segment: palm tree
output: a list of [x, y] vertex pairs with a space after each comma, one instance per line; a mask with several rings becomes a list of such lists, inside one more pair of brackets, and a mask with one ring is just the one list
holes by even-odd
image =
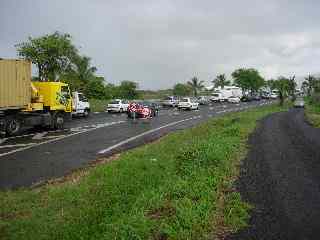
[[92, 60], [88, 57], [84, 56], [75, 56], [73, 60], [73, 65], [69, 68], [67, 72], [64, 76], [65, 80], [72, 86], [80, 90], [83, 90], [90, 80], [94, 79], [97, 68], [92, 66], [90, 62]]
[[221, 74], [217, 76], [212, 82], [214, 83], [214, 87], [218, 87], [220, 86], [223, 90], [224, 86], [230, 85], [231, 82], [228, 80], [226, 78], [225, 74]]
[[195, 97], [197, 97], [198, 93], [199, 90], [203, 89], [204, 85], [203, 86], [204, 81], [198, 81], [200, 80], [196, 77], [193, 77], [190, 82], [189, 80], [187, 83], [191, 88], [193, 92]]

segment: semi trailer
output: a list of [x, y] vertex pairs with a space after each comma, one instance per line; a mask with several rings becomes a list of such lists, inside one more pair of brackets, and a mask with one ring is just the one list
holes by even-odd
[[31, 62], [24, 60], [8, 60], [0, 59], [0, 134], [4, 134], [8, 136], [17, 135], [23, 127], [32, 126], [37, 126], [48, 127], [52, 129], [62, 129], [66, 118], [70, 117], [73, 110], [72, 96], [68, 84], [61, 82], [46, 82], [32, 81], [31, 70]]

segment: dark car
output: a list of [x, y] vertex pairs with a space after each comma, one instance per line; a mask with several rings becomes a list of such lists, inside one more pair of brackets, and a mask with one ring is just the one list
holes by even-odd
[[159, 106], [156, 103], [144, 101], [145, 102], [133, 102], [129, 104], [128, 111], [128, 118], [151, 118], [157, 115], [159, 110]]
[[251, 97], [253, 96], [245, 95], [243, 96], [242, 96], [240, 100], [243, 102], [249, 102], [255, 100]]
[[152, 112], [152, 116], [154, 116], [158, 115], [159, 110], [160, 106], [157, 103], [153, 102], [145, 101], [140, 104], [143, 105], [145, 107], [146, 107], [150, 108]]

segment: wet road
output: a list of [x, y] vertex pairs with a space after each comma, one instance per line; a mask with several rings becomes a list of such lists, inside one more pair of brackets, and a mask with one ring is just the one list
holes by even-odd
[[116, 152], [144, 144], [160, 137], [171, 131], [188, 128], [207, 120], [209, 118], [218, 116], [229, 112], [240, 111], [253, 107], [261, 106], [272, 103], [265, 101], [259, 101], [257, 102], [235, 104], [216, 104], [208, 106], [200, 106], [200, 110], [192, 111], [179, 111], [175, 109], [165, 109], [160, 111], [158, 116], [149, 120], [128, 120], [125, 114], [94, 113], [88, 118], [77, 118], [67, 123], [64, 130], [59, 131], [29, 130], [20, 136], [11, 138], [0, 139], [0, 189], [8, 189], [29, 186], [45, 181], [49, 179], [63, 176], [78, 168], [85, 167], [87, 164], [101, 156], [109, 156]]

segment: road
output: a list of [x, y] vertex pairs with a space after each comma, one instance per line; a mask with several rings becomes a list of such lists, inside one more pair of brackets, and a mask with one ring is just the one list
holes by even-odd
[[303, 110], [299, 109], [292, 109], [288, 112], [274, 114], [266, 118], [262, 121], [260, 126], [250, 139], [251, 149], [246, 159], [242, 164], [240, 178], [237, 186], [243, 198], [254, 206], [251, 216], [249, 227], [228, 238], [237, 240], [242, 239], [262, 240], [266, 239], [289, 240], [315, 240], [320, 238], [320, 129], [316, 129], [306, 123]]
[[50, 179], [60, 177], [65, 175], [76, 169], [84, 167], [101, 156], [109, 156], [117, 152], [144, 144], [160, 137], [171, 131], [188, 128], [200, 123], [210, 118], [224, 114], [228, 112], [239, 111], [258, 106], [269, 104], [272, 102], [264, 101], [235, 104], [216, 104], [209, 106], [201, 106], [199, 111], [180, 111], [173, 109], [161, 110], [158, 117], [148, 120], [138, 120], [136, 121], [128, 120], [125, 114], [94, 113], [88, 118], [77, 118], [67, 123], [65, 129], [60, 131], [28, 130], [21, 136], [10, 138], [0, 139], [0, 189], [10, 189], [30, 186], [36, 184], [42, 183]]

